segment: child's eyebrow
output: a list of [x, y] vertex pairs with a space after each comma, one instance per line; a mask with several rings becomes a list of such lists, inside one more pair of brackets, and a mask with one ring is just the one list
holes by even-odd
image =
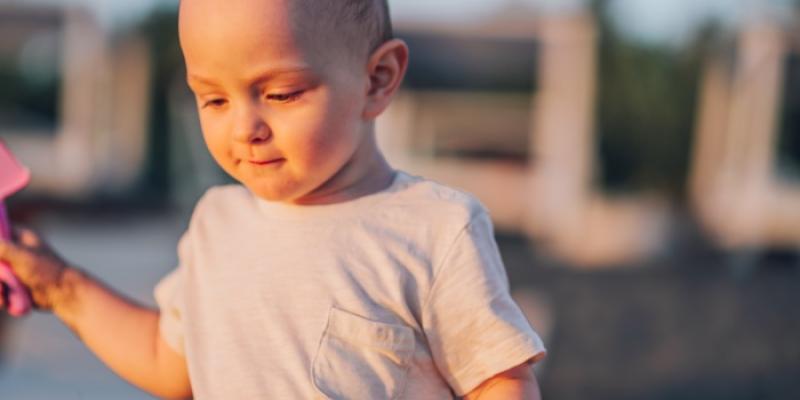
[[296, 75], [307, 74], [311, 72], [311, 68], [299, 66], [298, 67], [294, 67], [278, 68], [269, 70], [256, 76], [251, 82], [265, 82], [277, 77], [281, 75]]
[[[307, 67], [288, 67], [286, 68], [278, 68], [269, 70], [256, 76], [251, 82], [263, 82], [268, 81], [278, 76], [284, 75], [311, 73], [312, 69]], [[195, 82], [209, 86], [220, 86], [212, 79], [194, 74], [189, 74], [187, 78], [189, 83]]]
[[191, 74], [187, 76], [187, 81], [191, 87], [191, 83], [195, 82], [206, 85], [207, 86], [218, 86], [218, 84], [212, 80], [210, 79], [195, 75]]

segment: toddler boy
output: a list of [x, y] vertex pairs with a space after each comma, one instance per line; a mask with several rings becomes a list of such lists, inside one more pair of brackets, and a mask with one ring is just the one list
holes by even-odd
[[188, 83], [196, 96], [204, 138], [215, 161], [241, 184], [212, 188], [198, 201], [188, 229], [178, 245], [179, 266], [155, 288], [160, 313], [131, 303], [47, 250], [35, 234], [22, 230], [13, 244], [0, 242], [0, 259], [7, 260], [30, 289], [37, 307], [55, 312], [115, 373], [159, 397], [211, 399], [442, 399], [455, 397], [490, 399], [539, 398], [530, 364], [544, 356], [543, 345], [509, 295], [507, 279], [493, 238], [491, 222], [484, 208], [469, 195], [390, 168], [375, 144], [374, 119], [386, 109], [406, 73], [408, 50], [404, 42], [393, 39], [386, 0], [183, 0], [180, 7], [180, 39], [186, 62]]

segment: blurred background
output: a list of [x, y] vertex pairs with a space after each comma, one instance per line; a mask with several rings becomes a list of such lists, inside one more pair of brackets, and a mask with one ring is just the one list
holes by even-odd
[[[397, 35], [408, 41], [413, 55], [406, 85], [389, 111], [377, 122], [382, 147], [395, 166], [475, 193], [491, 211], [514, 295], [549, 347], [549, 358], [537, 367], [545, 399], [800, 399], [800, 139], [800, 1], [692, 0], [391, 0]], [[231, 182], [212, 162], [202, 140], [192, 97], [186, 86], [176, 30], [177, 1], [0, 0], [0, 137], [34, 173], [31, 186], [8, 200], [13, 219], [41, 231], [60, 253], [134, 299], [153, 306], [152, 286], [176, 264], [175, 246], [197, 199], [209, 186]], [[0, 319], [0, 397], [11, 399], [149, 399], [108, 372], [53, 316], [37, 315], [20, 320]]]

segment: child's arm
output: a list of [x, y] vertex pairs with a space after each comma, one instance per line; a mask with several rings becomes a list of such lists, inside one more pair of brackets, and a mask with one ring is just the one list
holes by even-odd
[[541, 398], [537, 381], [530, 364], [525, 363], [497, 375], [487, 380], [464, 397], [465, 400], [491, 400], [495, 399], [500, 400], [540, 400]]
[[185, 359], [166, 345], [159, 333], [159, 314], [155, 311], [138, 305], [116, 293], [88, 275], [74, 268], [69, 267], [44, 245], [36, 235], [29, 231], [22, 231], [15, 244], [0, 241], [0, 259], [9, 263], [22, 282], [30, 289], [35, 304], [39, 309], [51, 311], [76, 333], [81, 340], [110, 368], [127, 381], [157, 396], [167, 398], [191, 398], [191, 389]]

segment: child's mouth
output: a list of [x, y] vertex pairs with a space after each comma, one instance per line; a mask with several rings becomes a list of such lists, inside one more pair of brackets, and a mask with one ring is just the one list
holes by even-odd
[[260, 166], [272, 165], [280, 163], [286, 160], [283, 158], [277, 158], [279, 159], [268, 160], [264, 161], [252, 160], [249, 161], [250, 164]]

